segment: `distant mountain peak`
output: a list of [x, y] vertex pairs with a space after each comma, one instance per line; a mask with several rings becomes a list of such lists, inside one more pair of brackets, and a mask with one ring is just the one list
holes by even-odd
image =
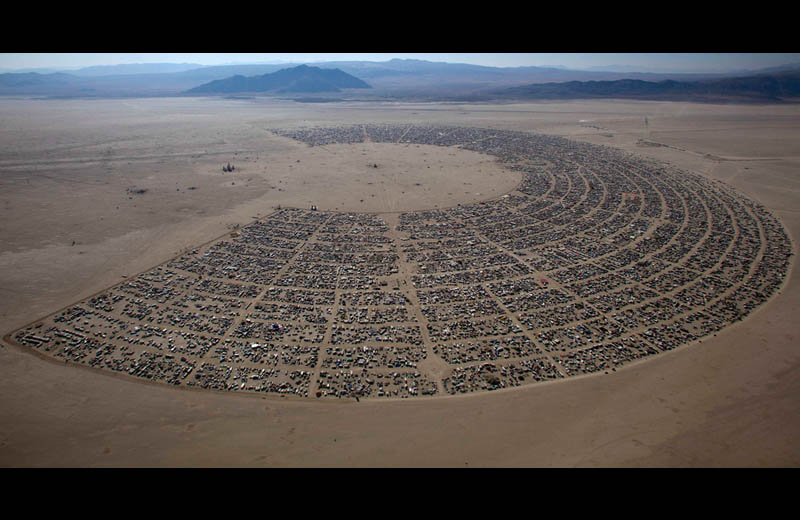
[[366, 82], [339, 69], [325, 69], [304, 64], [259, 76], [246, 77], [239, 75], [224, 79], [209, 82], [189, 90], [188, 93], [200, 94], [254, 92], [303, 93], [326, 92], [338, 92], [344, 88], [372, 88]]

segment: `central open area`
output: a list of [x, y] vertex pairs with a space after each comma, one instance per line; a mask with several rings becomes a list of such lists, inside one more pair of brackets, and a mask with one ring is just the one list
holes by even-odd
[[519, 173], [502, 168], [494, 158], [478, 152], [459, 148], [407, 143], [377, 143], [368, 141], [355, 144], [335, 143], [312, 147], [302, 147], [275, 160], [271, 156], [265, 168], [284, 172], [281, 184], [294, 197], [286, 199], [284, 205], [291, 205], [293, 200], [327, 210], [366, 212], [392, 212], [439, 208], [495, 198], [515, 188], [521, 178]]

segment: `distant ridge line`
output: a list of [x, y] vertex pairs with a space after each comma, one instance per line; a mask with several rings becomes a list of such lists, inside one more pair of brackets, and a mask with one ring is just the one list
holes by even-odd
[[224, 79], [212, 81], [188, 90], [187, 93], [195, 94], [204, 93], [220, 93], [224, 94], [250, 92], [305, 93], [328, 92], [339, 92], [345, 88], [355, 88], [359, 89], [372, 88], [366, 82], [339, 69], [325, 69], [305, 65], [301, 65], [296, 67], [283, 69], [275, 72], [257, 76], [246, 77], [242, 75], [237, 75]]

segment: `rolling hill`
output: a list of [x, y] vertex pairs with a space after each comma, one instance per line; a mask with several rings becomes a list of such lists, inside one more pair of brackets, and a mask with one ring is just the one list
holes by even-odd
[[490, 91], [487, 95], [510, 99], [536, 99], [549, 100], [572, 99], [592, 99], [605, 98], [680, 101], [738, 102], [783, 102], [800, 98], [800, 72], [788, 72], [786, 73], [770, 74], [699, 81], [682, 81], [666, 80], [657, 82], [634, 79], [626, 79], [610, 81], [574, 81], [559, 83], [539, 83]]

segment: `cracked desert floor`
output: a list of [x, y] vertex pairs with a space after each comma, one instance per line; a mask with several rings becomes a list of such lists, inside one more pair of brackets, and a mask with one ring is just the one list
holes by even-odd
[[[8, 467], [71, 466], [315, 466], [575, 467], [592, 466], [797, 466], [800, 433], [797, 331], [800, 293], [791, 266], [775, 293], [743, 319], [689, 344], [607, 370], [571, 377], [564, 364], [548, 372], [559, 377], [529, 385], [462, 393], [445, 359], [464, 344], [447, 313], [464, 309], [463, 304], [424, 306], [418, 300], [429, 270], [463, 269], [418, 244], [436, 223], [410, 220], [403, 214], [468, 211], [481, 201], [505, 207], [524, 196], [520, 172], [468, 147], [432, 146], [404, 139], [417, 128], [480, 128], [483, 135], [534, 132], [617, 149], [699, 175], [765, 207], [793, 240], [800, 231], [800, 109], [796, 106], [748, 106], [642, 102], [583, 102], [504, 105], [451, 105], [352, 103], [305, 104], [274, 100], [183, 99], [134, 100], [0, 100], [0, 333], [6, 336], [103, 294], [159, 267], [192, 270], [191, 259], [258, 225], [310, 233], [296, 256], [244, 301], [247, 306], [269, 299], [258, 311], [287, 310], [266, 296], [290, 269], [325, 279], [324, 263], [304, 265], [304, 255], [325, 249], [345, 229], [384, 233], [393, 246], [366, 248], [372, 259], [396, 259], [398, 269], [384, 273], [416, 311], [371, 306], [352, 312], [338, 305], [350, 292], [333, 282], [331, 315], [346, 323], [380, 320], [433, 321], [417, 341], [426, 346], [423, 358], [401, 358], [429, 376], [430, 395], [408, 399], [374, 398], [341, 397], [341, 388], [314, 381], [297, 396], [172, 387], [56, 359], [18, 342], [4, 341], [0, 347], [0, 465]], [[461, 251], [463, 263], [481, 251], [494, 252], [499, 280], [529, 276], [553, 291], [572, 291], [569, 266], [553, 266], [483, 230], [480, 244], [454, 241], [447, 251]], [[311, 146], [287, 136], [317, 128], [374, 128], [396, 129], [392, 142], [332, 142]], [[516, 315], [499, 334], [523, 333], [550, 363], [561, 353]], [[469, 283], [489, 289], [481, 313], [506, 313], [509, 303], [487, 277]], [[657, 281], [624, 297], [675, 298], [678, 290]], [[338, 351], [320, 351], [308, 367], [338, 369]], [[329, 326], [318, 339], [302, 337], [296, 345], [329, 344], [338, 332]], [[459, 215], [454, 227], [484, 221], [485, 214]], [[732, 259], [744, 233], [736, 232], [724, 244]], [[286, 323], [318, 323], [319, 316], [299, 319], [300, 306]], [[533, 266], [531, 273], [502, 272], [506, 264]], [[602, 311], [605, 300], [579, 298]], [[214, 319], [196, 325], [213, 332]], [[306, 292], [320, 296], [326, 289], [314, 286]], [[541, 272], [555, 272], [555, 279], [541, 280]], [[288, 285], [303, 288], [291, 272]], [[666, 214], [652, 224], [668, 226]], [[532, 167], [549, 168], [546, 157]], [[282, 355], [307, 355], [302, 348]], [[203, 351], [201, 358], [227, 354]], [[312, 391], [325, 388], [322, 400]]]

